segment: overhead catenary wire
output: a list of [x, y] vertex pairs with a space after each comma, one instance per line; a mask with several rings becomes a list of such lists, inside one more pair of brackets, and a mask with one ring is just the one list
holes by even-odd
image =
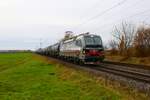
[[80, 24], [80, 26], [86, 23], [90, 23], [89, 22], [96, 19], [97, 18], [98, 18], [108, 12], [115, 8], [116, 8], [121, 5], [125, 3], [127, 0], [122, 0], [122, 1], [118, 3], [107, 9], [102, 12], [101, 12], [98, 14], [83, 22], [76, 26], [78, 27]]
[[[150, 12], [150, 9], [146, 9], [148, 10], [145, 10], [141, 12], [131, 15], [127, 17], [122, 18], [124, 19], [120, 19], [113, 21], [112, 23], [108, 23], [111, 24], [115, 23], [113, 22], [119, 21], [130, 18], [138, 16], [145, 13]], [[100, 27], [101, 29], [107, 25], [107, 24], [104, 24], [104, 25], [93, 30], [98, 30]]]
[[[122, 18], [124, 19], [118, 19], [121, 20], [128, 18], [134, 17], [147, 12], [150, 11], [150, 9], [146, 10], [145, 10], [139, 13], [137, 13], [127, 17]], [[134, 5], [140, 4], [138, 3], [142, 1], [143, 0], [141, 0], [136, 1], [138, 2], [134, 2]], [[105, 26], [109, 24], [105, 24], [103, 25], [102, 26], [101, 28], [100, 26], [101, 29]], [[131, 7], [129, 8], [134, 7], [136, 6], [133, 6], [133, 4], [129, 6]], [[83, 23], [80, 23], [82, 24], [79, 24], [81, 27]], [[119, 20], [115, 20], [115, 22], [117, 21]], [[113, 20], [112, 25], [114, 22]], [[90, 23], [88, 22], [87, 22], [85, 23]], [[119, 2], [118, 4], [120, 4]], [[97, 27], [96, 29], [98, 29]], [[123, 2], [123, 1], [122, 0], [122, 2]], [[125, 1], [124, 0], [124, 2], [125, 2]], [[98, 16], [98, 18], [99, 18], [99, 17]], [[95, 29], [94, 28], [94, 30], [95, 30]]]
[[[136, 4], [142, 4], [138, 2], [142, 2], [140, 1], [144, 2], [141, 0], [139, 0], [135, 2], [133, 3], [135, 4], [129, 5], [128, 9], [129, 7], [132, 8], [136, 6], [138, 5]], [[88, 23], [87, 24], [81, 23], [77, 25], [78, 26], [82, 27], [83, 25], [82, 24], [86, 25], [90, 22], [88, 21], [84, 23]], [[144, 12], [146, 11], [138, 13], [137, 14], [145, 13]], [[101, 26], [106, 26], [108, 24], [105, 24]], [[134, 14], [133, 17], [135, 16]], [[99, 18], [98, 16], [97, 18]], [[120, 18], [119, 20], [121, 20]], [[75, 27], [77, 28], [79, 27]], [[123, 2], [123, 1], [122, 0], [122, 2]], [[124, 0], [124, 2], [125, 2], [125, 1]], [[121, 2], [120, 1], [120, 3], [121, 3]], [[119, 4], [119, 3], [118, 2], [118, 4]], [[130, 17], [131, 17], [131, 16], [130, 15]], [[91, 21], [92, 23], [92, 20]], [[114, 22], [114, 21], [113, 20], [113, 22]], [[75, 28], [74, 27], [74, 29], [75, 29]]]

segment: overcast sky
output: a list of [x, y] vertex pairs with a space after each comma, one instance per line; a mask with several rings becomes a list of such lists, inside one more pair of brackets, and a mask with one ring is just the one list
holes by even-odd
[[42, 47], [53, 44], [59, 40], [64, 36], [64, 31], [72, 31], [77, 34], [87, 32], [89, 32], [100, 35], [103, 39], [104, 43], [107, 43], [111, 38], [111, 32], [114, 25], [118, 25], [122, 21], [127, 21], [132, 23], [137, 24], [144, 22], [148, 24], [150, 23], [150, 0], [0, 0], [0, 49], [35, 49], [39, 48], [40, 40], [42, 43]]

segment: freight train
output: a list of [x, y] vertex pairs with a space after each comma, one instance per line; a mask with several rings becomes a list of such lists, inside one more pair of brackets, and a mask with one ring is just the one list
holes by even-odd
[[103, 61], [105, 56], [104, 53], [104, 49], [101, 37], [97, 35], [86, 33], [85, 34], [81, 34], [65, 40], [63, 40], [55, 44], [42, 49], [38, 49], [36, 52], [40, 54], [49, 56], [54, 57], [55, 57], [66, 60], [71, 61], [75, 63], [82, 64], [97, 64]]

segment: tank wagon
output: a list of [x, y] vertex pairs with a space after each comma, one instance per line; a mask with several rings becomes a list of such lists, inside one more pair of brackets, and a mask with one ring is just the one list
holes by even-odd
[[75, 36], [66, 40], [64, 40], [60, 41], [60, 42], [48, 47], [41, 50], [38, 53], [49, 56], [58, 57], [58, 58], [67, 60], [72, 61], [76, 63], [85, 64], [98, 64], [98, 63], [103, 61], [104, 59], [104, 50], [102, 40], [100, 36], [92, 34], [87, 33], [85, 34], [81, 34], [77, 36]]

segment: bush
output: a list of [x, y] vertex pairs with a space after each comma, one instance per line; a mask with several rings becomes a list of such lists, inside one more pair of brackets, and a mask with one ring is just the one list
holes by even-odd
[[135, 37], [134, 42], [134, 44], [133, 44], [136, 51], [135, 55], [139, 57], [140, 56], [141, 57], [145, 57], [150, 56], [150, 27], [147, 27], [147, 28], [143, 26], [143, 27], [138, 28], [138, 30]]

